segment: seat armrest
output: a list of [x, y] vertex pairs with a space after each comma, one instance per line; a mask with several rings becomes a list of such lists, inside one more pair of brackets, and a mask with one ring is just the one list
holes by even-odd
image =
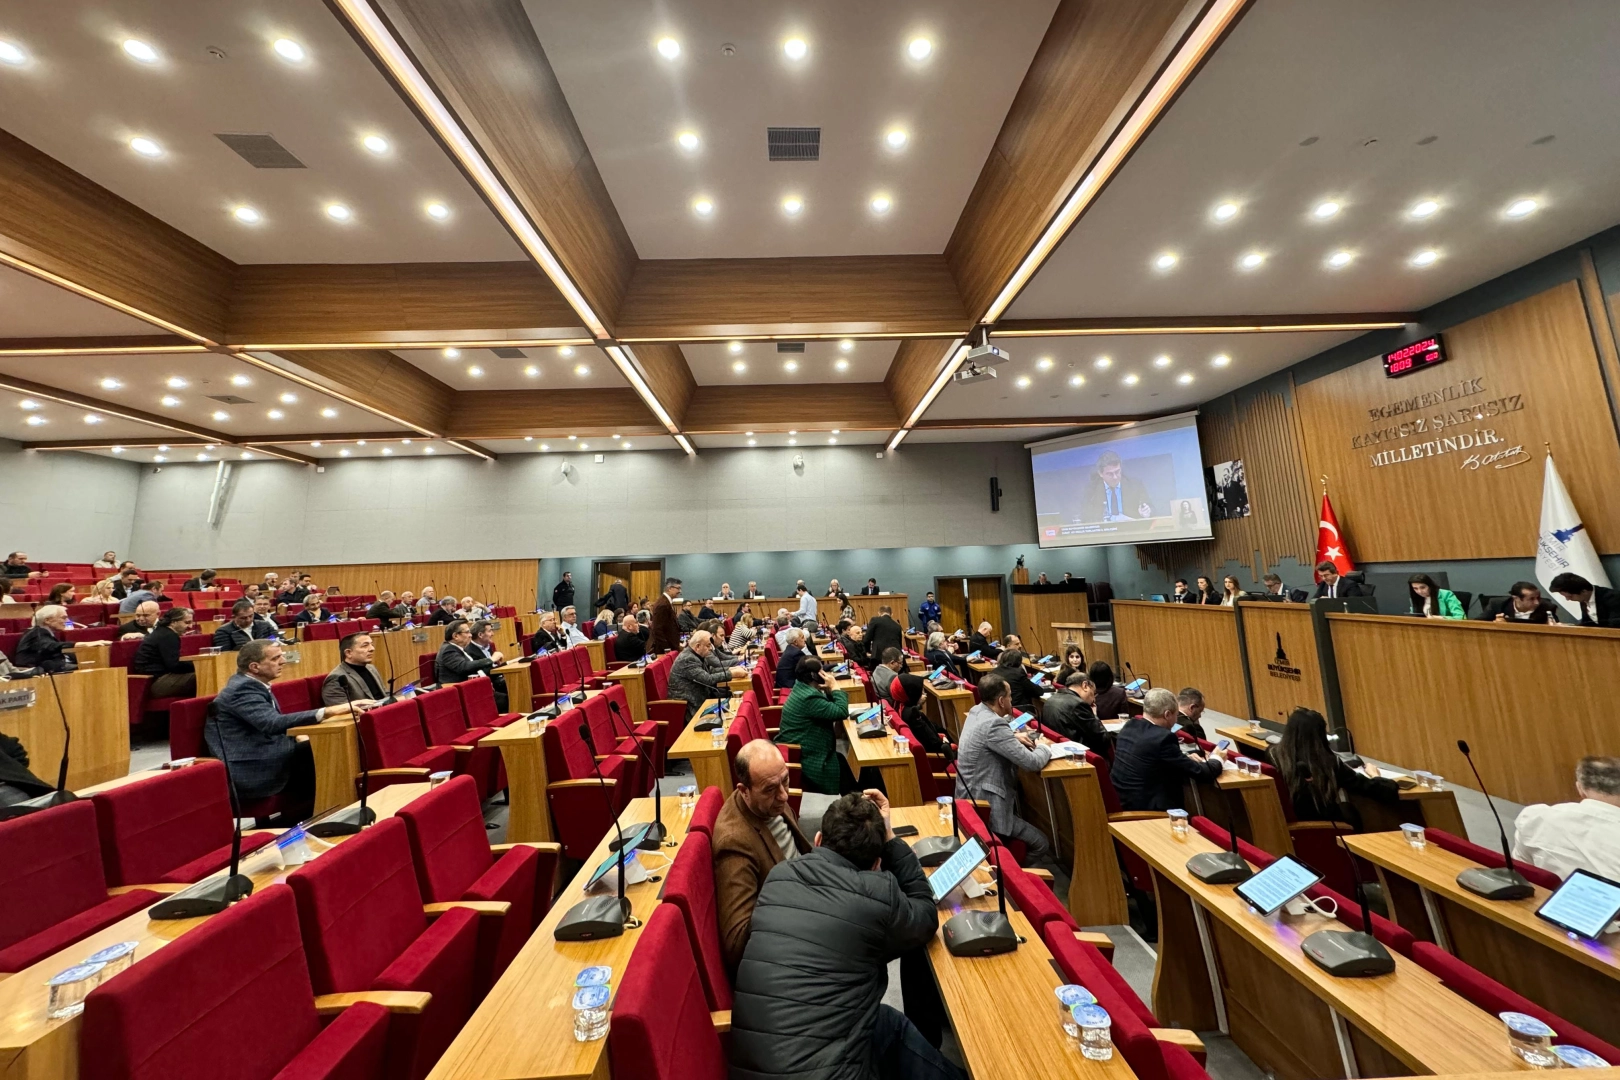
[[1205, 1053], [1205, 1047], [1196, 1032], [1187, 1029], [1171, 1028], [1150, 1028], [1150, 1032], [1157, 1041], [1177, 1045], [1196, 1055]]
[[1055, 880], [1052, 872], [1043, 868], [1030, 867], [1026, 867], [1025, 872], [1049, 884]]
[[510, 842], [512, 843], [490, 844], [491, 853], [498, 855], [503, 854], [517, 848], [533, 848], [545, 852], [549, 852], [560, 856], [562, 848], [560, 843], [552, 842]]
[[732, 1010], [719, 1010], [710, 1012], [711, 1020], [716, 1034], [728, 1033], [731, 1029], [732, 1017]]
[[424, 912], [430, 919], [457, 909], [468, 909], [482, 916], [505, 916], [511, 908], [511, 903], [506, 901], [459, 900], [455, 901], [427, 904], [423, 906]]
[[[548, 790], [553, 790], [596, 786], [605, 782], [601, 779], [592, 777], [584, 779], [574, 779], [550, 782], [547, 786]], [[610, 789], [616, 785], [618, 778], [606, 778], [605, 783]]]
[[398, 767], [396, 768], [370, 769], [368, 774], [374, 777], [414, 777], [422, 779], [427, 779], [430, 770], [420, 767]]
[[418, 1014], [424, 1012], [431, 999], [431, 993], [418, 991], [372, 991], [337, 993], [317, 996], [314, 1003], [318, 1015], [324, 1017], [334, 1016], [353, 1004], [366, 1003], [381, 1005], [391, 1013]]
[[1106, 958], [1111, 961], [1115, 946], [1111, 939], [1106, 933], [1091, 931], [1077, 930], [1073, 932], [1076, 941], [1093, 946]]

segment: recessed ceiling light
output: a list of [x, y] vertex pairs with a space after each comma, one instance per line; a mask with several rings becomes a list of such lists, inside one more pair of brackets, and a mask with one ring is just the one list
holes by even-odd
[[575, 354], [575, 350], [573, 346], [563, 345], [558, 350], [560, 356], [567, 358], [571, 357]]
[[549, 444], [545, 443], [541, 443], [538, 449], [543, 452], [550, 450]]
[[570, 434], [567, 438], [571, 441], [577, 441], [578, 437], [575, 435]]
[[1225, 201], [1216, 205], [1211, 212], [1212, 218], [1219, 222], [1226, 222], [1237, 216], [1241, 208], [1238, 203], [1231, 201]]
[[0, 61], [15, 66], [25, 64], [28, 58], [26, 51], [20, 46], [11, 41], [0, 39]]
[[1243, 255], [1238, 261], [1239, 268], [1246, 270], [1253, 270], [1259, 268], [1265, 261], [1265, 256], [1262, 252], [1252, 251]]
[[525, 442], [532, 442], [534, 438], [533, 436], [525, 436], [524, 439]]
[[739, 341], [731, 341], [728, 346], [728, 350], [732, 355], [740, 354], [743, 350], [743, 344]]
[[252, 456], [251, 452], [245, 450], [240, 453], [239, 457], [242, 459], [251, 459]]
[[382, 456], [391, 456], [393, 452], [392, 448], [384, 447], [381, 451]]
[[783, 50], [788, 59], [796, 61], [804, 59], [808, 52], [808, 44], [803, 38], [793, 37], [783, 42]]
[[279, 420], [284, 418], [285, 414], [283, 410], [279, 409], [270, 409], [267, 413], [268, 418], [274, 420]]
[[153, 139], [142, 136], [137, 136], [130, 139], [129, 145], [132, 150], [141, 155], [150, 158], [161, 157], [164, 152], [162, 146]]
[[323, 445], [321, 441], [313, 441], [309, 444], [314, 448], [319, 448]]
[[450, 215], [450, 209], [442, 202], [434, 201], [426, 204], [424, 209], [427, 214], [436, 221], [446, 221]]
[[1311, 211], [1312, 217], [1318, 220], [1328, 220], [1337, 215], [1343, 206], [1338, 202], [1333, 200], [1324, 200], [1316, 205]]
[[1084, 385], [1085, 379], [1083, 375], [1079, 374], [1072, 375], [1068, 381], [1070, 386], [1077, 387]]
[[1416, 219], [1425, 219], [1435, 214], [1440, 208], [1438, 201], [1431, 199], [1423, 199], [1413, 205], [1408, 212], [1409, 216]]
[[272, 49], [283, 59], [292, 63], [299, 63], [305, 60], [307, 54], [300, 44], [288, 38], [280, 38], [273, 42]]
[[166, 407], [177, 407], [181, 402], [179, 398], [171, 395], [165, 395], [160, 400], [160, 404]]
[[1026, 389], [1031, 385], [1032, 381], [1030, 377], [1026, 375], [1020, 376], [1016, 379], [1016, 385], [1021, 389]]
[[831, 434], [836, 435], [841, 434], [841, 429], [832, 429]]
[[346, 205], [339, 203], [331, 203], [324, 208], [326, 215], [334, 221], [347, 222], [352, 218], [352, 211]]
[[159, 452], [168, 452], [171, 448], [167, 445], [160, 444], [157, 448]]
[[350, 449], [344, 448], [339, 451], [339, 457], [346, 457], [350, 456]]
[[798, 196], [787, 196], [782, 200], [781, 205], [782, 210], [790, 216], [794, 216], [800, 213], [804, 207], [804, 203], [802, 198]]
[[612, 439], [616, 441], [621, 439], [621, 434], [615, 433], [611, 435]]
[[747, 440], [747, 446], [757, 446], [757, 439], [751, 438]]
[[181, 377], [176, 376], [166, 379], [166, 385], [172, 389], [182, 389], [188, 386], [187, 380]]
[[922, 61], [928, 58], [933, 50], [933, 44], [931, 40], [925, 37], [915, 37], [907, 44], [907, 53], [913, 61]]
[[1348, 250], [1341, 249], [1332, 253], [1326, 260], [1327, 266], [1334, 269], [1341, 268], [1348, 265], [1354, 258], [1354, 253]]
[[123, 384], [118, 379], [110, 377], [107, 377], [100, 380], [99, 384], [102, 389], [107, 390], [115, 390], [121, 388]]
[[714, 210], [715, 206], [714, 202], [709, 197], [699, 197], [694, 199], [691, 205], [693, 212], [701, 217], [707, 217], [711, 216]]
[[670, 37], [665, 37], [657, 40], [656, 47], [659, 54], [667, 60], [673, 60], [679, 57], [681, 52], [681, 47], [678, 41]]
[[167, 457], [161, 454], [153, 456], [153, 461], [158, 463], [162, 463], [168, 461]]
[[423, 449], [423, 455], [432, 455], [436, 453], [435, 448], [431, 446], [428, 446]]
[[621, 449], [625, 450], [629, 450], [632, 448], [632, 444], [627, 441], [621, 444]]
[[1231, 361], [1230, 355], [1224, 354], [1218, 354], [1211, 359], [1212, 366], [1219, 367], [1225, 367], [1229, 365]]
[[255, 208], [245, 205], [235, 207], [232, 211], [232, 216], [239, 222], [252, 225], [262, 222], [262, 215]]
[[211, 456], [206, 453], [200, 453], [196, 455], [196, 460], [200, 462], [204, 462], [212, 460]]
[[688, 130], [678, 133], [676, 141], [681, 148], [686, 151], [694, 151], [698, 149], [700, 145], [700, 139], [696, 132]]
[[580, 442], [579, 445], [579, 449], [583, 451], [589, 449], [588, 443]]
[[367, 445], [367, 440], [361, 439], [356, 442], [356, 446], [362, 446], [362, 447]]
[[470, 365], [467, 369], [467, 373], [470, 377], [477, 378], [482, 377], [484, 370], [479, 365]]
[[838, 439], [835, 437], [829, 437], [827, 441], [829, 445], [835, 445], [838, 443]]
[[26, 411], [33, 411], [41, 408], [40, 403], [30, 398], [24, 398], [19, 403], [19, 407]]
[[840, 372], [845, 372], [849, 370], [850, 365], [848, 360], [844, 358], [840, 358], [835, 361], [835, 369]]
[[1437, 261], [1439, 257], [1439, 253], [1433, 249], [1424, 249], [1414, 254], [1409, 260], [1412, 265], [1418, 267], [1426, 267], [1431, 265]]
[[211, 451], [216, 449], [216, 444], [211, 443], [206, 445], [205, 449]]
[[789, 438], [786, 444], [791, 446], [797, 444], [797, 438]]
[[909, 134], [902, 128], [893, 128], [888, 131], [885, 138], [886, 145], [892, 150], [898, 151], [905, 147], [909, 139]]
[[1516, 219], [1527, 217], [1539, 208], [1539, 203], [1534, 198], [1521, 198], [1510, 203], [1504, 211], [1505, 216]]
[[1153, 361], [1154, 366], [1162, 369], [1170, 366], [1172, 362], [1172, 358], [1166, 354], [1160, 354]]
[[386, 154], [390, 148], [389, 140], [379, 135], [371, 134], [365, 136], [362, 140], [363, 148], [376, 155]]
[[1175, 253], [1171, 252], [1164, 252], [1157, 256], [1153, 262], [1154, 268], [1162, 272], [1167, 271], [1175, 267], [1179, 260], [1179, 256]]
[[320, 415], [324, 418], [333, 418], [338, 415], [336, 409], [330, 407], [321, 409]]
[[533, 365], [525, 366], [524, 372], [525, 376], [532, 378], [536, 378], [540, 376], [541, 372], [540, 367]]
[[459, 348], [451, 346], [442, 348], [442, 356], [448, 360], [454, 360], [460, 358], [461, 352]]
[[1128, 386], [1135, 386], [1139, 381], [1139, 376], [1133, 373], [1124, 376], [1122, 380], [1123, 383]]
[[407, 438], [401, 440], [403, 445], [411, 445], [414, 440]]
[[160, 59], [159, 54], [153, 46], [146, 42], [132, 38], [122, 41], [123, 51], [132, 58], [143, 63], [155, 63]]
[[588, 365], [581, 363], [574, 366], [574, 373], [580, 377], [584, 377], [590, 375], [590, 369]]
[[1177, 382], [1184, 385], [1191, 384], [1194, 380], [1193, 374], [1184, 372], [1178, 376]]
[[1054, 361], [1050, 356], [1040, 358], [1037, 362], [1036, 367], [1042, 371], [1050, 371], [1054, 366]]
[[1103, 355], [1096, 358], [1094, 365], [1097, 369], [1102, 370], [1109, 368], [1112, 363], [1111, 357]]
[[100, 424], [103, 420], [102, 416], [92, 413], [88, 413], [83, 417], [83, 422], [87, 424]]
[[789, 432], [790, 435], [797, 435], [797, 430], [795, 429], [790, 429]]
[[747, 366], [745, 362], [741, 360], [738, 360], [733, 362], [731, 366], [734, 373], [741, 374], [747, 370]]
[[238, 374], [231, 376], [230, 380], [231, 386], [244, 387], [252, 384], [252, 379], [248, 376], [244, 374]]
[[229, 414], [222, 410], [216, 410], [212, 412], [211, 416], [214, 421], [224, 421], [229, 420]]
[[293, 404], [298, 400], [296, 394], [289, 392], [285, 392], [279, 395], [279, 401], [284, 404]]
[[784, 370], [790, 373], [797, 371], [798, 367], [797, 361], [791, 359], [784, 362], [783, 366]]
[[887, 194], [877, 194], [872, 197], [869, 204], [872, 211], [878, 214], [885, 214], [892, 206], [892, 200]]
[[122, 446], [114, 446], [110, 448], [111, 453], [117, 455], [126, 452]]
[[842, 339], [839, 343], [839, 349], [841, 352], [848, 353], [852, 352], [855, 344], [852, 339]]
[[752, 431], [745, 431], [745, 435], [750, 437], [756, 434]]

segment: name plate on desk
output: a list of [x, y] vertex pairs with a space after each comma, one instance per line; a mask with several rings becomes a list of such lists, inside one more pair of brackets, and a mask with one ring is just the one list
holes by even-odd
[[4, 684], [0, 684], [0, 711], [10, 711], [30, 708], [36, 703], [37, 691], [32, 687], [20, 687], [13, 689], [2, 688]]
[[283, 660], [284, 664], [298, 664], [301, 660], [301, 655], [298, 649], [290, 647], [284, 647], [283, 656]]
[[411, 632], [411, 640], [413, 644], [425, 644], [428, 640], [428, 634], [426, 628], [413, 628]]

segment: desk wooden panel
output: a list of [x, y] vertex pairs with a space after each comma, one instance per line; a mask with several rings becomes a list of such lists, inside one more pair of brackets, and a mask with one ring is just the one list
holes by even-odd
[[632, 665], [606, 673], [604, 677], [604, 685], [617, 683], [625, 689], [627, 708], [631, 719], [638, 725], [648, 720], [648, 696], [644, 668]]
[[[1520, 626], [1482, 622], [1331, 613], [1327, 617], [1337, 661], [1345, 719], [1361, 752], [1377, 759], [1429, 771], [1459, 782], [1470, 775], [1455, 742], [1464, 738], [1476, 749], [1475, 762], [1493, 794], [1521, 803], [1554, 802], [1570, 799], [1574, 766], [1581, 757], [1615, 745], [1614, 720], [1597, 705], [1610, 697], [1613, 672], [1620, 671], [1620, 630], [1568, 626]], [[1525, 672], [1557, 673], [1535, 681], [1532, 693], [1526, 693]]]
[[1577, 940], [1533, 914], [1550, 893], [1537, 886], [1533, 898], [1493, 903], [1457, 886], [1456, 874], [1480, 865], [1429, 843], [1418, 852], [1396, 831], [1347, 836], [1350, 849], [1377, 865], [1395, 920], [1419, 938], [1435, 941], [1461, 959], [1560, 1016], [1613, 1044], [1620, 1041], [1620, 934], [1608, 935], [1597, 941]]
[[[1225, 770], [1213, 784], [1203, 781], [1189, 783], [1194, 811], [1209, 818], [1224, 828], [1228, 826], [1229, 814], [1237, 814], [1237, 834], [1272, 855], [1294, 854], [1291, 838], [1276, 782], [1268, 776], [1252, 777], [1244, 775], [1235, 770]], [[1222, 789], [1226, 795], [1215, 795], [1214, 786]]]
[[[1247, 656], [1252, 690], [1253, 715], [1283, 724], [1293, 709], [1300, 706], [1326, 713], [1327, 703], [1310, 608], [1304, 604], [1261, 602], [1242, 602], [1243, 648]], [[1279, 659], [1279, 648], [1286, 660]]]
[[1015, 632], [1019, 634], [1031, 655], [1038, 657], [1048, 652], [1058, 652], [1058, 639], [1052, 628], [1055, 623], [1068, 621], [1077, 622], [1089, 619], [1089, 597], [1085, 590], [1061, 591], [1040, 587], [1016, 585], [1012, 586]]
[[607, 667], [607, 662], [605, 654], [605, 642], [600, 639], [589, 639], [584, 643], [592, 671], [605, 671]]
[[891, 807], [909, 807], [923, 805], [915, 760], [909, 750], [902, 754], [895, 751], [893, 742], [894, 728], [886, 725], [883, 737], [860, 738], [854, 720], [846, 720], [844, 736], [849, 746], [847, 757], [851, 771], [858, 779], [863, 768], [876, 768], [882, 776]]
[[1229, 887], [1203, 884], [1185, 870], [1185, 860], [1200, 852], [1220, 850], [1195, 831], [1177, 841], [1165, 819], [1112, 823], [1111, 833], [1152, 865], [1161, 927], [1152, 1007], [1162, 1022], [1206, 1031], [1216, 1027], [1217, 1003], [1204, 950], [1208, 946], [1232, 1038], [1257, 1065], [1283, 1080], [1346, 1076], [1335, 1030], [1334, 1013], [1348, 1023], [1348, 1050], [1362, 1076], [1508, 1071], [1528, 1068], [1510, 1052], [1501, 1021], [1445, 989], [1437, 978], [1397, 953], [1395, 973], [1375, 978], [1339, 979], [1328, 975], [1305, 957], [1298, 942], [1314, 931], [1344, 925], [1316, 914], [1261, 919]]
[[530, 663], [508, 662], [490, 671], [492, 675], [499, 674], [503, 679], [508, 692], [508, 712], [527, 713], [533, 710], [532, 670]]
[[66, 649], [76, 657], [79, 669], [106, 668], [109, 662], [110, 642], [84, 642], [71, 645]]
[[509, 810], [506, 836], [509, 842], [552, 842], [557, 835], [549, 810], [549, 775], [542, 742], [543, 725], [532, 728], [528, 721], [518, 720], [480, 739], [479, 746], [497, 748], [501, 754], [508, 785]]
[[36, 691], [36, 702], [29, 708], [0, 712], [0, 731], [21, 740], [31, 759], [31, 769], [39, 776], [54, 784], [62, 754], [64, 714], [72, 737], [67, 786], [76, 789], [127, 775], [130, 759], [126, 669], [105, 667], [9, 684], [8, 688], [30, 687]]
[[1019, 772], [1028, 819], [1051, 837], [1060, 857], [1070, 860], [1070, 878], [1067, 908], [1083, 926], [1116, 925], [1129, 922], [1127, 904], [1114, 847], [1108, 832], [1107, 810], [1102, 797], [1096, 768], [1082, 760], [1054, 759], [1038, 774]]
[[357, 793], [356, 783], [361, 764], [355, 721], [350, 717], [344, 716], [309, 725], [290, 728], [287, 733], [293, 737], [306, 736], [310, 744], [315, 767], [316, 787], [313, 813], [317, 815], [354, 801]]
[[927, 714], [937, 727], [947, 732], [952, 742], [958, 741], [963, 722], [974, 704], [975, 696], [972, 690], [953, 683], [950, 688], [942, 689], [936, 687], [925, 679], [924, 684], [925, 698], [924, 707]]
[[696, 731], [697, 719], [714, 706], [715, 700], [706, 701], [667, 750], [665, 758], [686, 758], [691, 762], [697, 787], [700, 792], [708, 786], [717, 786], [724, 797], [733, 787], [730, 762], [725, 745], [725, 736], [736, 718], [741, 699], [735, 696], [726, 701], [722, 727], [717, 729], [721, 734], [719, 746], [714, 745], [714, 731]]
[[[280, 682], [327, 674], [340, 662], [340, 651], [336, 640], [302, 641], [284, 648], [289, 652], [296, 650], [298, 661], [285, 663], [281, 673], [275, 681]], [[200, 655], [190, 658], [197, 677], [197, 697], [216, 696], [237, 670], [238, 654], [235, 650], [216, 654]], [[411, 680], [407, 679], [400, 680], [401, 685]]]
[[[1008, 916], [1023, 942], [1014, 952], [988, 957], [952, 957], [937, 930], [927, 952], [967, 1067], [974, 1080], [1023, 1080], [1039, 1077], [1072, 1077], [1093, 1080], [1123, 1080], [1134, 1075], [1118, 1049], [1108, 1062], [1087, 1061], [1058, 1023], [1052, 990], [1063, 982], [1041, 937], [1009, 900]], [[933, 807], [893, 808], [890, 823], [915, 825], [921, 837], [947, 835], [951, 830]], [[940, 924], [963, 908], [986, 910], [997, 907], [997, 898], [988, 894], [939, 912]], [[980, 883], [992, 882], [986, 865], [974, 872]]]
[[372, 635], [376, 648], [374, 663], [385, 678], [393, 682], [396, 687], [407, 685], [418, 679], [418, 656], [426, 654], [436, 654], [443, 641], [442, 626], [417, 626], [410, 628], [400, 628], [384, 632], [376, 632]]
[[[542, 1078], [567, 1077], [605, 1079], [609, 1074], [608, 1041], [576, 1042], [573, 1037], [572, 985], [580, 969], [593, 965], [610, 965], [617, 986], [641, 931], [629, 930], [620, 936], [592, 942], [556, 942], [551, 934], [568, 909], [582, 898], [587, 870], [582, 870], [554, 901], [551, 910], [429, 1074], [429, 1080], [493, 1080], [497, 1078]], [[626, 888], [635, 915], [644, 924], [659, 901], [664, 870], [654, 870], [655, 878]], [[672, 859], [686, 834], [690, 814], [681, 811], [677, 803], [665, 805], [666, 846], [661, 853]], [[634, 799], [619, 818], [622, 826], [653, 820], [652, 798]], [[611, 828], [583, 865], [593, 869], [611, 854], [608, 844], [615, 834]]]
[[1149, 679], [1151, 685], [1175, 689], [1192, 685], [1203, 691], [1209, 708], [1232, 715], [1247, 716], [1248, 702], [1243, 677], [1233, 609], [1217, 606], [1115, 600], [1112, 605], [1115, 645], [1122, 672], [1128, 662], [1138, 677]]

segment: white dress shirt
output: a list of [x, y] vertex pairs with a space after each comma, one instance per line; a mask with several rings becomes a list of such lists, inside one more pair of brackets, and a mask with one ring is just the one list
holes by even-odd
[[589, 639], [576, 624], [565, 621], [560, 623], [560, 629], [565, 633], [566, 643], [569, 647], [587, 642]]
[[1537, 804], [1526, 807], [1515, 822], [1514, 856], [1565, 878], [1573, 869], [1582, 868], [1613, 880], [1620, 880], [1620, 806], [1596, 799], [1587, 798], [1575, 803]]

